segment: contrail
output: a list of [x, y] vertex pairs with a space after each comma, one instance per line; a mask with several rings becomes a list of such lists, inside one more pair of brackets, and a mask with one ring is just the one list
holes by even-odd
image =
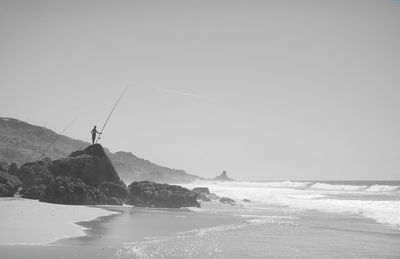
[[191, 97], [203, 100], [212, 101], [212, 99], [208, 97], [201, 95], [195, 94], [179, 91], [172, 90], [168, 89], [158, 88], [157, 89], [162, 91], [165, 92], [180, 95]]

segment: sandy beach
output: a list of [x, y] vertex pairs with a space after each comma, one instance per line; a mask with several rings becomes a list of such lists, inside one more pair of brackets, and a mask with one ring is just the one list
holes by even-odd
[[[83, 221], [89, 221], [103, 216], [112, 215], [118, 213], [99, 208], [92, 208], [85, 206], [73, 206], [44, 203], [34, 200], [18, 198], [0, 198], [0, 205], [1, 209], [0, 218], [0, 227], [1, 231], [0, 240], [0, 245], [47, 245], [54, 242], [59, 239], [81, 236], [85, 236], [85, 227], [75, 223]], [[43, 228], [44, 224], [49, 227]]]

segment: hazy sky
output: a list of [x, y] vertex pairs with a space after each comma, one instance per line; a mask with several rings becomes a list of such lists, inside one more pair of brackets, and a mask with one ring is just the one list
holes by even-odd
[[223, 0], [143, 1], [38, 1], [0, 0], [0, 116], [13, 117], [50, 128], [59, 132], [75, 117], [80, 116], [64, 134], [90, 142], [90, 129], [96, 124], [100, 129], [117, 98], [126, 86], [130, 86], [104, 132], [101, 143], [113, 151], [125, 150], [157, 163], [207, 177], [214, 176], [226, 169], [233, 178], [256, 180], [299, 180], [400, 179], [400, 1], [227, 1]]

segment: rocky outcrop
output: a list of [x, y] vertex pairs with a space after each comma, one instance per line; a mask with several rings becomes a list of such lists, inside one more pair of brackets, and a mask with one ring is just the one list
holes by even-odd
[[108, 158], [100, 144], [96, 144], [88, 147], [85, 150], [73, 152], [69, 157], [60, 159], [53, 161], [49, 167], [49, 169], [55, 176], [66, 176], [79, 178], [83, 180], [86, 184], [97, 187], [106, 181], [119, 185], [121, 185], [121, 181], [111, 162]]
[[107, 198], [107, 204], [120, 205], [121, 205], [125, 202], [128, 197], [128, 193], [125, 186], [123, 185], [119, 185], [114, 183], [108, 182], [103, 182], [98, 189], [103, 193], [104, 193]]
[[17, 175], [18, 177], [22, 183], [24, 189], [26, 189], [32, 186], [43, 185], [47, 185], [52, 180], [54, 176], [50, 170], [49, 171], [49, 166], [52, 162], [48, 159], [44, 159], [36, 162], [28, 163], [24, 164], [19, 170], [18, 168]]
[[140, 207], [158, 207], [169, 208], [192, 207], [200, 207], [200, 204], [196, 201], [197, 194], [187, 189], [180, 186], [175, 185], [163, 184], [159, 184], [152, 182], [146, 181], [141, 182], [135, 182], [131, 183], [128, 187], [128, 192], [129, 194], [127, 202], [129, 204]]
[[192, 190], [192, 191], [198, 194], [197, 199], [203, 201], [209, 202], [215, 200], [219, 200], [220, 198], [219, 196], [215, 194], [210, 192], [208, 187], [197, 187]]
[[23, 186], [19, 179], [15, 176], [14, 176], [2, 171], [0, 171], [0, 197], [10, 197], [14, 196], [15, 192], [17, 192], [19, 187]]
[[197, 187], [192, 190], [192, 191], [198, 194], [210, 194], [209, 188], [207, 187]]
[[235, 181], [234, 179], [230, 178], [227, 176], [227, 172], [225, 171], [223, 171], [222, 174], [214, 178], [213, 179], [213, 180], [218, 181]]
[[46, 185], [38, 185], [36, 186], [32, 186], [27, 189], [23, 191], [22, 196], [22, 198], [33, 199], [40, 199], [45, 191], [47, 187]]
[[48, 159], [23, 165], [17, 172], [18, 178], [22, 181], [23, 187], [23, 197], [52, 203], [85, 205], [104, 204], [122, 205], [127, 197], [126, 186], [120, 179], [118, 175], [103, 149], [101, 145], [97, 144], [88, 147], [84, 150], [74, 152], [68, 157], [52, 161]]
[[220, 202], [225, 204], [234, 205], [236, 204], [235, 200], [232, 199], [227, 197], [223, 197], [219, 199]]
[[89, 205], [106, 204], [107, 198], [104, 194], [94, 187], [86, 184], [83, 180], [77, 178], [65, 176], [59, 176], [50, 182], [39, 201], [59, 204], [80, 205]]

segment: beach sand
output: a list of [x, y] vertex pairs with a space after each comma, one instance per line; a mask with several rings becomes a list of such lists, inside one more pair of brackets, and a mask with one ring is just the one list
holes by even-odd
[[155, 209], [114, 206], [75, 206], [48, 204], [36, 201], [17, 198], [18, 199], [1, 199], [0, 204], [11, 211], [0, 216], [1, 222], [1, 230], [0, 258], [130, 258], [129, 252], [127, 257], [117, 254], [124, 246], [131, 247], [134, 242], [140, 243], [150, 241], [156, 238], [167, 238], [176, 233], [201, 229], [239, 222], [241, 218], [205, 213], [198, 213], [200, 209]]

